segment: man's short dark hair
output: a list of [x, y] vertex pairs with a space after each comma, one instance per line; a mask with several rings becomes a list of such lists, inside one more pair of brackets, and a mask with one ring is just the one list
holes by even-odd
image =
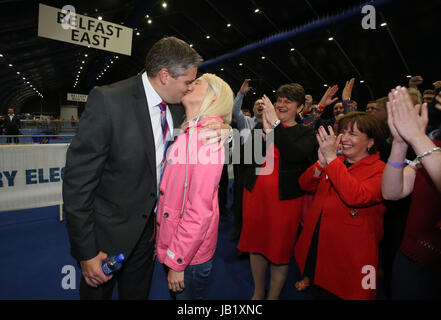
[[146, 69], [147, 75], [153, 77], [157, 75], [161, 69], [166, 68], [168, 69], [172, 77], [176, 79], [176, 78], [185, 74], [188, 70], [201, 64], [203, 60], [201, 56], [188, 44], [186, 42], [175, 37], [165, 37], [155, 43], [146, 55]]
[[276, 94], [276, 98], [283, 97], [293, 101], [297, 102], [299, 107], [305, 103], [305, 92], [304, 87], [297, 83], [292, 83], [290, 84], [283, 85], [277, 90]]

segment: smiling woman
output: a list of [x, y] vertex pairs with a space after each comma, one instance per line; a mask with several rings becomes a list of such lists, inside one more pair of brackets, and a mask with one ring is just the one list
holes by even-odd
[[[265, 294], [265, 272], [269, 264], [271, 269], [271, 285], [268, 295], [268, 299], [277, 299], [285, 282], [288, 270], [288, 265], [291, 259], [300, 219], [303, 197], [303, 193], [298, 183], [299, 177], [308, 166], [316, 160], [317, 143], [314, 138], [313, 130], [295, 122], [296, 113], [302, 109], [305, 99], [305, 91], [300, 84], [292, 83], [280, 87], [276, 94], [275, 108], [265, 94], [262, 99], [264, 104], [263, 123], [257, 125], [245, 144], [244, 151], [252, 145], [263, 129], [267, 145], [264, 168], [267, 170], [256, 171], [257, 161], [251, 165], [247, 166], [244, 173], [243, 224], [239, 245], [239, 250], [243, 252], [250, 252], [250, 260], [255, 286], [253, 300], [263, 299]], [[273, 170], [267, 169], [273, 164]]]
[[[383, 234], [383, 216], [386, 210], [381, 197], [381, 178], [385, 164], [379, 159], [378, 146], [386, 138], [386, 132], [379, 119], [372, 115], [364, 112], [351, 112], [341, 118], [339, 122], [340, 134], [335, 136], [332, 127], [328, 127], [329, 135], [322, 126], [316, 136], [319, 144], [318, 156], [319, 160], [302, 174], [299, 181], [302, 189], [314, 194], [314, 199], [304, 221], [304, 227], [295, 249], [295, 256], [302, 273], [313, 283], [312, 293], [313, 299], [376, 299], [375, 285], [370, 287], [363, 286], [366, 266], [375, 271], [378, 263], [378, 246]], [[337, 150], [342, 147], [342, 155], [337, 156]], [[373, 273], [368, 274], [375, 278], [377, 274]]]

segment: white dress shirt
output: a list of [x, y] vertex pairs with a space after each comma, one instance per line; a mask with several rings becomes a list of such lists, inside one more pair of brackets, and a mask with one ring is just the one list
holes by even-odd
[[[158, 106], [162, 101], [162, 99], [154, 89], [148, 79], [146, 72], [142, 73], [142, 80], [144, 87], [146, 95], [148, 106], [154, 138], [155, 143], [156, 163], [157, 185], [157, 190], [159, 190], [161, 171], [161, 167], [164, 153], [164, 149], [163, 136], [161, 125], [161, 112]], [[169, 108], [166, 108], [166, 117], [168, 125], [167, 141], [171, 139], [171, 134], [173, 131], [173, 120]]]

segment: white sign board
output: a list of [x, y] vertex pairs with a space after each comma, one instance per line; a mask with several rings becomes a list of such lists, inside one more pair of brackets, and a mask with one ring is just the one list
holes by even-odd
[[67, 93], [67, 101], [85, 102], [87, 102], [88, 95], [80, 94], [71, 93]]
[[34, 145], [0, 145], [0, 211], [7, 211], [49, 206], [60, 204], [62, 203], [62, 184], [68, 144], [38, 144]]
[[38, 36], [70, 43], [94, 48], [127, 55], [131, 56], [133, 29], [91, 17], [74, 13], [74, 7], [68, 6], [69, 10], [51, 7], [43, 4], [39, 4]]

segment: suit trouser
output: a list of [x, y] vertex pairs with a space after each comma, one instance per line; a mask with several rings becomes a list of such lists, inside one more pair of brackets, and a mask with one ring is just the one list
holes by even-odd
[[139, 240], [130, 256], [124, 261], [123, 266], [114, 276], [111, 280], [95, 288], [88, 285], [82, 276], [80, 283], [80, 299], [85, 300], [108, 300], [112, 298], [113, 290], [116, 283], [118, 283], [118, 296], [120, 300], [148, 299], [153, 272], [154, 264], [154, 241], [150, 242], [153, 235], [155, 219], [153, 212]]

